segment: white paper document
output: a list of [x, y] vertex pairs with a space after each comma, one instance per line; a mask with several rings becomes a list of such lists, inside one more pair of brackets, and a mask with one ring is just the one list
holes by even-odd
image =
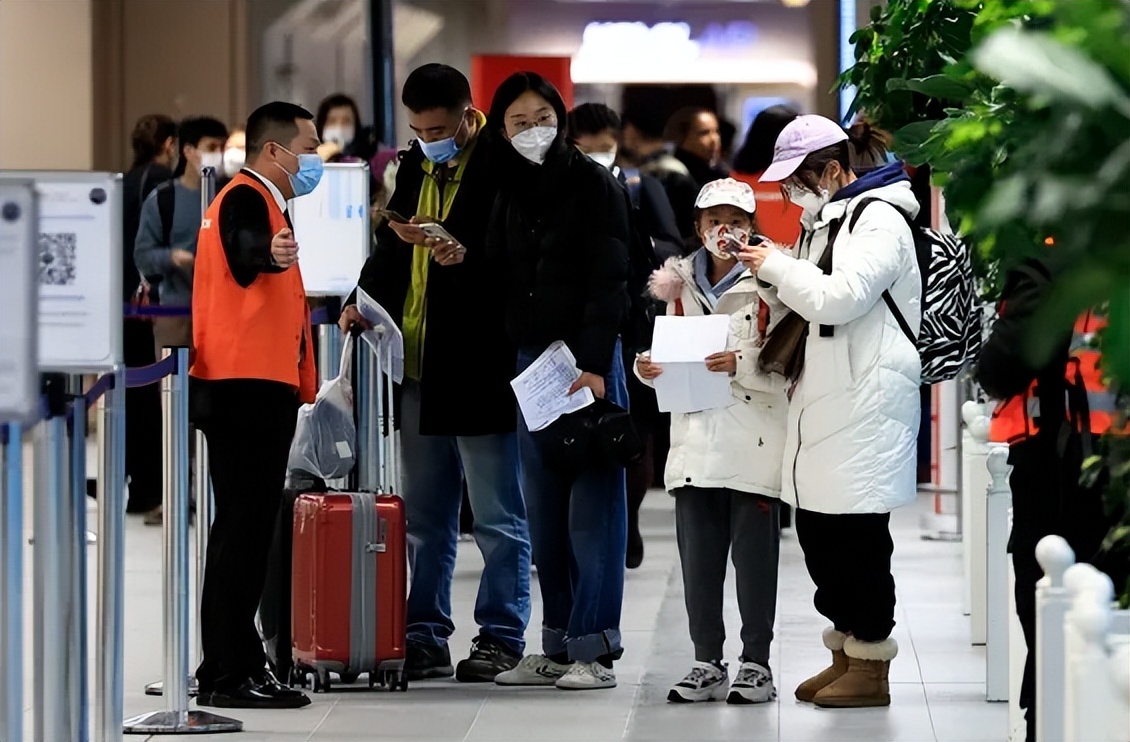
[[373, 328], [361, 334], [362, 339], [369, 345], [382, 361], [388, 358], [387, 352], [390, 344], [392, 352], [392, 378], [398, 384], [403, 383], [404, 365], [404, 341], [402, 332], [385, 309], [368, 295], [365, 291], [358, 287], [356, 297], [358, 309], [362, 316], [372, 324]]
[[595, 402], [591, 389], [585, 388], [570, 396], [567, 391], [581, 375], [574, 356], [563, 342], [559, 341], [552, 344], [534, 363], [511, 382], [520, 409], [529, 430], [536, 431], [546, 428], [560, 417], [584, 408]]
[[727, 350], [730, 316], [724, 314], [695, 317], [680, 317], [660, 316], [656, 321], [651, 356], [653, 362], [662, 366], [662, 373], [654, 382], [659, 410], [663, 412], [690, 413], [724, 407], [734, 403], [730, 388], [731, 380], [728, 374], [708, 371], [704, 361], [709, 355]]

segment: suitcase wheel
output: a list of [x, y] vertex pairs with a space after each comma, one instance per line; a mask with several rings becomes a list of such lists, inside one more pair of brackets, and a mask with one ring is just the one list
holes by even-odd
[[313, 689], [314, 693], [325, 693], [330, 691], [332, 686], [329, 674], [329, 671], [320, 668], [315, 671], [313, 682]]
[[349, 685], [355, 684], [359, 679], [361, 673], [351, 672], [342, 672], [340, 676], [342, 683]]
[[307, 672], [294, 665], [289, 672], [288, 685], [293, 688], [296, 687], [300, 687], [304, 689], [308, 687], [308, 679]]
[[406, 673], [402, 671], [386, 671], [382, 676], [380, 685], [386, 688], [391, 692], [399, 691], [403, 692], [408, 690], [408, 681]]

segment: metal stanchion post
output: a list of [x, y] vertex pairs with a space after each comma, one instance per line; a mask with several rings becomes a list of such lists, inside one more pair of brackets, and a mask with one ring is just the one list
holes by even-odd
[[163, 504], [164, 526], [164, 612], [165, 646], [164, 695], [166, 710], [148, 713], [125, 721], [125, 732], [129, 734], [178, 734], [241, 731], [243, 722], [188, 708], [188, 529], [189, 513], [188, 490], [188, 351], [185, 347], [163, 350], [163, 358], [176, 357], [174, 373], [161, 380], [163, 416], [164, 474], [165, 483]]
[[23, 521], [22, 447], [21, 426], [11, 422], [5, 426], [5, 434], [0, 440], [0, 597], [5, 608], [0, 613], [0, 729], [0, 737], [6, 740], [23, 740], [23, 545], [22, 541]]
[[68, 672], [70, 725], [76, 742], [85, 742], [89, 739], [88, 722], [88, 695], [86, 576], [86, 556], [87, 532], [86, 525], [86, 490], [87, 468], [86, 443], [87, 424], [86, 405], [83, 395], [83, 381], [81, 375], [72, 375], [68, 382], [69, 393], [73, 400], [70, 433], [70, 500], [66, 509], [68, 513], [66, 520], [67, 531], [64, 536], [69, 547], [70, 597], [70, 609], [66, 615], [68, 640]]
[[66, 624], [71, 582], [66, 515], [70, 509], [68, 463], [66, 452], [66, 419], [64, 411], [53, 410], [53, 416], [42, 423], [36, 437], [34, 524], [34, 654], [35, 658], [34, 705], [34, 738], [38, 740], [71, 740], [76, 730], [70, 728], [71, 719], [68, 707], [68, 633]]
[[97, 553], [98, 601], [96, 656], [96, 692], [95, 735], [99, 742], [117, 742], [122, 739], [122, 721], [124, 714], [123, 656], [124, 632], [124, 541], [125, 519], [125, 380], [123, 368], [115, 368], [113, 386], [99, 401], [98, 447], [99, 451], [98, 494], [98, 549]]
[[[200, 614], [209, 539], [213, 516], [213, 492], [211, 484], [208, 451], [206, 438], [201, 431], [195, 430], [195, 481], [196, 519], [196, 609], [197, 620], [196, 643], [196, 667], [203, 661], [202, 623]], [[194, 676], [190, 685], [190, 695], [195, 681]]]

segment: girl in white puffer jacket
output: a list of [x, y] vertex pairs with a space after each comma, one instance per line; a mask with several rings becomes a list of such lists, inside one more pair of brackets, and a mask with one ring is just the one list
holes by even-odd
[[[667, 303], [667, 315], [729, 314], [731, 320], [727, 350], [704, 359], [709, 370], [731, 375], [732, 404], [723, 408], [672, 415], [671, 444], [665, 475], [666, 487], [675, 496], [678, 540], [690, 628], [697, 663], [690, 673], [670, 690], [668, 699], [677, 703], [725, 699], [734, 704], [763, 703], [776, 698], [769, 662], [776, 603], [779, 538], [779, 498], [787, 406], [784, 377], [759, 373], [756, 360], [766, 331], [755, 279], [726, 247], [746, 244], [754, 226], [755, 197], [749, 185], [728, 179], [705, 185], [696, 202], [696, 226], [705, 246], [688, 258], [671, 260], [652, 277], [652, 294]], [[732, 549], [737, 581], [743, 649], [739, 671], [731, 687], [723, 660], [725, 629], [722, 610], [727, 556]], [[663, 371], [643, 353], [636, 363], [636, 375], [650, 385]]]

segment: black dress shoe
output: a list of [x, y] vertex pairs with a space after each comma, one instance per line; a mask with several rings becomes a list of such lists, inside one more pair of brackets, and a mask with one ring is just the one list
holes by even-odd
[[248, 678], [238, 685], [224, 683], [219, 685], [209, 694], [202, 694], [197, 697], [197, 705], [222, 708], [285, 709], [300, 708], [308, 705], [312, 702], [303, 692], [280, 685], [273, 677], [268, 674], [260, 679]]

